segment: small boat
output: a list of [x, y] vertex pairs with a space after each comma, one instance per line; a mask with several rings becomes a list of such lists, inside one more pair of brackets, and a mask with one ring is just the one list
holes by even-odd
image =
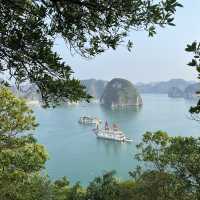
[[120, 142], [132, 142], [132, 139], [129, 138], [125, 136], [125, 134], [120, 130], [116, 124], [112, 124], [114, 125], [111, 127], [109, 127], [108, 123], [106, 120], [105, 126], [104, 128], [100, 128], [99, 124], [97, 122], [96, 127], [97, 128], [93, 129], [93, 130], [97, 137], [100, 138], [110, 140], [112, 140]]
[[97, 122], [99, 125], [101, 122], [101, 120], [95, 117], [96, 118], [92, 117], [84, 116], [82, 118], [81, 116], [78, 122], [81, 124], [83, 124], [88, 125], [86, 124], [90, 125], [95, 124], [96, 126]]

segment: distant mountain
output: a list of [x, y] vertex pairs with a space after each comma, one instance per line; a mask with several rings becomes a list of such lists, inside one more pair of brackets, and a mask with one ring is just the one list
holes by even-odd
[[39, 93], [38, 94], [38, 90], [36, 86], [37, 85], [31, 84], [24, 84], [26, 85], [21, 85], [18, 89], [17, 87], [13, 85], [12, 87], [11, 85], [11, 89], [17, 96], [22, 97], [28, 100], [39, 100], [37, 101], [41, 100], [41, 97]]
[[[194, 81], [188, 81], [181, 79], [172, 79], [168, 81], [157, 82], [147, 83], [139, 83], [135, 84], [135, 86], [140, 93], [144, 93], [161, 94], [167, 94], [171, 97], [179, 97], [183, 96], [183, 97], [188, 99], [193, 97], [195, 95], [191, 95], [195, 92], [192, 91], [197, 87], [198, 87]], [[108, 81], [92, 79], [88, 79], [86, 80], [82, 80], [81, 82], [85, 87], [86, 85], [87, 92], [94, 97], [94, 98], [99, 100], [101, 97], [107, 84], [108, 84]], [[185, 89], [188, 88], [187, 90]]]
[[190, 85], [195, 82], [189, 81], [188, 81], [181, 79], [172, 79], [168, 81], [157, 82], [145, 84], [142, 83], [136, 84], [137, 89], [142, 93], [152, 93], [157, 94], [155, 93], [161, 94], [168, 93], [170, 89], [174, 87], [182, 91], [183, 91]]
[[196, 94], [199, 90], [200, 92], [200, 83], [194, 83], [196, 84], [192, 84], [187, 87], [184, 91], [183, 97], [186, 99], [194, 99], [198, 98], [197, 94]]
[[196, 84], [191, 84], [184, 89], [184, 91], [180, 90], [179, 88], [173, 87], [169, 90], [168, 95], [169, 97], [174, 98], [181, 97], [187, 99], [198, 99], [199, 97], [197, 96], [197, 92], [200, 91], [200, 83], [194, 83]]
[[[163, 94], [168, 94], [168, 96], [173, 98], [182, 97], [186, 99], [192, 99], [197, 98], [196, 92], [200, 90], [200, 83], [196, 83], [192, 81], [186, 81], [182, 79], [172, 79], [168, 81], [157, 82], [145, 84], [143, 83], [139, 83], [132, 87], [136, 88], [137, 94], [142, 93]], [[96, 99], [99, 100], [102, 96], [106, 87], [109, 82], [108, 81], [92, 79], [88, 79], [86, 80], [81, 80], [82, 86], [83, 84], [86, 88], [87, 92]], [[29, 100], [41, 100], [40, 94], [37, 91], [37, 87], [34, 85], [30, 84], [26, 84], [22, 86], [21, 85], [19, 90], [14, 86], [10, 87], [16, 95], [19, 96], [23, 97]], [[128, 80], [122, 79], [112, 79], [115, 80], [123, 80], [127, 81]], [[113, 90], [108, 91], [112, 94]], [[129, 90], [132, 91], [134, 90]]]
[[184, 92], [180, 89], [176, 87], [171, 87], [173, 88], [170, 88], [168, 92], [168, 96], [172, 98], [182, 98], [184, 96]]
[[102, 96], [100, 100], [100, 103], [106, 106], [113, 107], [136, 106], [142, 105], [142, 99], [139, 93], [135, 87], [130, 81], [124, 79], [118, 78], [114, 78], [116, 79], [113, 79], [107, 84]]
[[108, 82], [109, 81], [99, 80], [93, 79], [90, 79], [86, 80], [81, 80], [81, 84], [85, 86], [88, 93], [96, 99], [100, 99], [100, 97], [101, 97], [106, 86]]

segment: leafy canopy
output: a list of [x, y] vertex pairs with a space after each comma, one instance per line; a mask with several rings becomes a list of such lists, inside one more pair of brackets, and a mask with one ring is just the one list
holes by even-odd
[[[31, 111], [23, 100], [15, 97], [9, 89], [5, 87], [1, 87], [0, 92], [1, 101], [0, 108], [4, 110], [0, 113], [0, 117], [4, 116], [5, 120], [3, 124], [9, 124], [1, 130], [0, 139], [0, 198], [3, 200], [58, 200], [86, 200], [90, 199], [97, 200], [120, 200], [124, 199], [147, 200], [190, 200], [195, 200], [200, 198], [200, 139], [191, 137], [170, 137], [167, 133], [160, 131], [154, 133], [148, 132], [144, 134], [142, 143], [137, 146], [139, 150], [137, 157], [145, 168], [138, 167], [136, 171], [129, 173], [134, 179], [128, 181], [122, 182], [118, 180], [114, 177], [112, 172], [96, 178], [89, 184], [87, 188], [82, 188], [78, 183], [73, 186], [69, 186], [69, 181], [65, 178], [52, 182], [46, 177], [40, 174], [44, 166], [48, 156], [43, 146], [39, 144], [31, 135], [21, 136], [16, 134], [34, 129], [37, 125]], [[11, 126], [10, 119], [15, 126]]]
[[[103, 0], [98, 1], [88, 0], [21, 0], [14, 1], [9, 0], [0, 0], [0, 9], [1, 13], [0, 18], [0, 72], [8, 73], [15, 80], [17, 84], [28, 81], [37, 85], [42, 97], [44, 103], [48, 106], [51, 101], [55, 105], [62, 101], [70, 100], [71, 101], [77, 101], [81, 99], [89, 100], [90, 96], [86, 94], [85, 88], [81, 86], [79, 81], [73, 78], [71, 67], [64, 63], [59, 55], [52, 50], [57, 37], [61, 37], [65, 41], [66, 45], [73, 53], [77, 53], [87, 58], [92, 57], [103, 52], [109, 48], [115, 49], [120, 44], [125, 41], [130, 30], [146, 30], [152, 37], [156, 32], [156, 25], [163, 27], [167, 25], [173, 25], [174, 14], [177, 7], [182, 6], [175, 0], [165, 0], [161, 1], [151, 0], [146, 1], [140, 0], [115, 0], [111, 1]], [[129, 51], [133, 44], [129, 40], [127, 44]]]
[[[48, 157], [47, 153], [42, 145], [38, 144], [36, 140], [30, 135], [20, 136], [23, 132], [33, 130], [37, 125], [34, 117], [32, 111], [28, 107], [25, 102], [25, 101], [19, 98], [15, 97], [9, 89], [3, 86], [0, 89], [0, 198], [3, 200], [10, 200], [14, 199], [16, 200], [29, 199], [33, 200], [38, 198], [35, 196], [41, 197], [41, 200], [46, 194], [39, 193], [40, 189], [42, 191], [46, 184], [48, 185], [48, 181], [44, 177], [40, 177], [39, 173], [44, 167], [44, 165]], [[38, 189], [35, 193], [33, 188]], [[40, 185], [37, 186], [38, 183], [42, 183]], [[28, 197], [32, 196], [32, 198]]]
[[25, 100], [18, 98], [7, 88], [1, 85], [0, 90], [0, 135], [8, 135], [10, 136], [15, 135], [24, 131], [28, 131], [34, 129], [37, 125], [36, 120], [31, 109], [27, 106]]
[[[194, 56], [194, 57], [191, 62], [188, 63], [189, 66], [194, 67], [196, 68], [198, 75], [198, 79], [200, 79], [200, 43], [199, 43], [195, 41], [191, 44], [187, 45], [187, 46], [185, 50], [188, 52], [192, 53]], [[199, 120], [198, 114], [200, 113], [200, 99], [195, 107], [191, 107], [190, 110], [191, 113], [194, 114], [196, 119]], [[199, 95], [200, 93], [200, 88], [198, 92], [197, 90], [197, 95]], [[195, 115], [196, 114], [198, 115]]]
[[200, 199], [200, 138], [186, 137], [170, 137], [166, 132], [158, 131], [154, 133], [148, 132], [143, 136], [143, 142], [138, 145], [139, 153], [137, 156], [138, 160], [145, 162], [147, 167], [142, 172], [141, 168], [135, 172], [129, 173], [134, 177], [136, 177], [136, 182], [140, 183], [147, 194], [156, 194], [157, 197], [151, 199], [179, 199], [183, 200], [188, 199]]

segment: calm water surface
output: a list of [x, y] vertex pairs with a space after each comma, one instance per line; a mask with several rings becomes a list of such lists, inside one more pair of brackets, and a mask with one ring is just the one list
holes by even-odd
[[[34, 108], [38, 121], [40, 124], [36, 132], [36, 137], [38, 138], [39, 142], [45, 145], [49, 153], [50, 159], [47, 163], [46, 168], [50, 177], [54, 179], [59, 178], [66, 175], [72, 183], [79, 181], [84, 185], [90, 181], [96, 176], [100, 175], [106, 171], [115, 170], [119, 178], [124, 179], [128, 178], [128, 172], [135, 167], [136, 167], [137, 163], [134, 159], [134, 155], [137, 151], [135, 145], [141, 142], [142, 134], [148, 131], [164, 130], [165, 131], [172, 135], [177, 135], [186, 136], [190, 135], [195, 136], [200, 136], [200, 124], [192, 120], [188, 119], [188, 109], [194, 102], [185, 101], [184, 99], [171, 99], [164, 95], [142, 95], [144, 104], [142, 108], [131, 108], [122, 110], [108, 110], [96, 104], [92, 104], [64, 107], [59, 107], [55, 109], [50, 109]], [[82, 115], [96, 116], [104, 121], [106, 120], [111, 123], [117, 123], [126, 134], [134, 140], [134, 142], [130, 144], [121, 144], [116, 142], [97, 139], [91, 129], [94, 127], [77, 124], [77, 122]]]

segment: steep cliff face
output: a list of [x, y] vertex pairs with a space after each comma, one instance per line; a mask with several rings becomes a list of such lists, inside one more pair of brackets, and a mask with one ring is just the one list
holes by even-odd
[[170, 90], [168, 92], [168, 96], [172, 98], [174, 98], [181, 97], [189, 100], [198, 99], [199, 99], [199, 96], [197, 94], [198, 91], [200, 91], [200, 84], [198, 83], [194, 83], [196, 84], [192, 84], [185, 88], [185, 90], [183, 91], [178, 88], [174, 87], [170, 88]]
[[184, 94], [184, 98], [187, 99], [193, 99], [200, 98], [197, 96], [197, 92], [200, 91], [200, 84], [198, 83], [190, 85], [185, 89]]
[[184, 95], [182, 90], [176, 87], [171, 87], [173, 88], [170, 88], [168, 92], [168, 96], [172, 98], [182, 98], [183, 96]]
[[192, 84], [191, 81], [186, 81], [182, 79], [172, 79], [168, 81], [157, 82], [144, 84], [142, 83], [136, 85], [137, 89], [138, 87], [139, 92], [143, 93], [162, 94], [167, 94], [171, 88], [175, 87], [183, 91], [190, 85]]
[[112, 79], [107, 85], [100, 100], [101, 104], [106, 105], [104, 106], [114, 107], [133, 106], [137, 106], [142, 105], [142, 99], [139, 93], [132, 83], [129, 81], [124, 79], [118, 78], [114, 78], [116, 79]]
[[18, 89], [15, 85], [11, 86], [11, 89], [17, 96], [22, 97], [28, 100], [36, 100], [40, 101], [41, 100], [41, 96], [36, 85], [32, 84], [27, 84], [22, 86], [21, 85]]
[[81, 84], [85, 86], [88, 93], [96, 99], [100, 99], [100, 97], [101, 97], [106, 86], [108, 82], [106, 81], [93, 79], [89, 79], [87, 80], [81, 80]]

